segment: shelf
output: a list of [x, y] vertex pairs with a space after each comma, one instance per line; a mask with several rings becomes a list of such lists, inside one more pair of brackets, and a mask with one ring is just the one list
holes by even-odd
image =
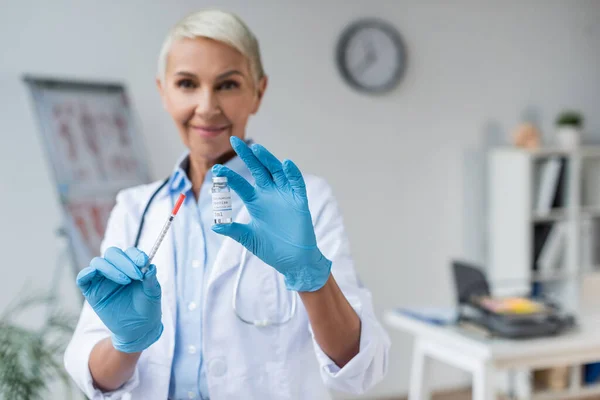
[[561, 221], [566, 219], [567, 215], [566, 210], [562, 209], [555, 209], [548, 212], [539, 212], [534, 210], [532, 218], [533, 222], [548, 222]]
[[600, 279], [600, 265], [595, 265], [591, 266], [585, 266], [581, 268], [592, 268], [590, 269], [585, 269], [583, 272], [583, 277], [586, 278], [596, 279]]
[[542, 147], [534, 149], [520, 148], [512, 146], [497, 146], [493, 151], [498, 154], [502, 154], [502, 153], [511, 155], [514, 154], [519, 154], [524, 155], [535, 158], [542, 158], [552, 156], [567, 156], [573, 153], [573, 151], [556, 147]]
[[600, 146], [591, 146], [587, 145], [579, 148], [573, 149], [566, 149], [558, 147], [543, 147], [538, 149], [528, 150], [523, 150], [523, 152], [527, 153], [531, 156], [538, 159], [541, 158], [556, 156], [566, 157], [579, 156], [583, 158], [600, 158]]
[[600, 206], [583, 206], [581, 209], [581, 217], [584, 218], [589, 218], [600, 217]]
[[568, 157], [573, 154], [573, 151], [557, 148], [541, 148], [543, 149], [538, 149], [530, 152], [530, 155], [536, 159], [542, 159], [552, 157]]
[[512, 146], [500, 146], [495, 148], [493, 152], [500, 153], [514, 154], [517, 153], [524, 154], [534, 158], [543, 158], [553, 156], [561, 156], [568, 157], [576, 155], [585, 158], [600, 158], [600, 145], [586, 145], [575, 149], [563, 149], [565, 148], [547, 146], [535, 149], [516, 148]]
[[570, 388], [565, 390], [560, 390], [552, 391], [554, 390], [540, 391], [534, 392], [532, 395], [532, 399], [537, 400], [548, 400], [561, 399], [559, 400], [576, 399], [596, 395], [600, 395], [600, 384], [594, 384], [592, 385], [582, 386], [574, 390]]
[[501, 290], [505, 293], [516, 293], [526, 284], [533, 295], [550, 297], [567, 310], [577, 310], [580, 302], [580, 283], [587, 280], [590, 273], [600, 274], [600, 146], [586, 146], [573, 149], [546, 147], [531, 151], [520, 149], [502, 148], [490, 154], [488, 172], [488, 252], [487, 269], [490, 281], [497, 287], [504, 282], [519, 282], [513, 285], [514, 290]]
[[596, 158], [596, 157], [600, 158], [600, 146], [585, 146], [579, 150], [579, 155], [580, 153], [581, 157], [588, 158]]
[[596, 278], [600, 279], [600, 265], [582, 265], [581, 268], [582, 277], [585, 278], [591, 277], [592, 278]]
[[542, 272], [532, 271], [531, 282], [549, 282], [565, 280], [572, 279], [576, 279], [580, 277], [577, 273], [561, 271], [557, 270], [558, 271], [546, 272]]

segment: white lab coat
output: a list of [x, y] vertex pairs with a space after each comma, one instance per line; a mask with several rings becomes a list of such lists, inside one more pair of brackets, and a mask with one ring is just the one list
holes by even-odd
[[[202, 352], [211, 399], [298, 399], [317, 400], [330, 398], [328, 388], [358, 394], [368, 390], [382, 379], [387, 371], [390, 339], [374, 315], [370, 292], [357, 281], [341, 214], [328, 184], [320, 178], [306, 174], [305, 181], [319, 248], [332, 262], [332, 274], [361, 320], [360, 352], [341, 369], [323, 352], [314, 338], [303, 304], [298, 297], [296, 314], [290, 322], [281, 326], [258, 327], [242, 323], [232, 309], [232, 292], [243, 249], [236, 241], [225, 238], [205, 283], [203, 314]], [[175, 340], [175, 323], [176, 303], [173, 244], [170, 231], [153, 260], [162, 290], [162, 316], [164, 331], [160, 339], [142, 353], [132, 378], [118, 390], [104, 394], [94, 387], [88, 365], [90, 352], [97, 342], [109, 336], [109, 331], [85, 301], [79, 321], [64, 358], [66, 370], [90, 399], [167, 399], [168, 395]], [[290, 303], [280, 275], [249, 252], [239, 302], [250, 315], [270, 310], [276, 315], [286, 315]], [[160, 182], [121, 191], [117, 197], [117, 203], [111, 214], [102, 246], [102, 254], [109, 245], [125, 249], [134, 243], [143, 210], [150, 196], [158, 187]], [[172, 201], [164, 188], [155, 198], [147, 214], [139, 248], [148, 252], [171, 210]], [[249, 221], [249, 216], [244, 206], [234, 220], [244, 223]]]

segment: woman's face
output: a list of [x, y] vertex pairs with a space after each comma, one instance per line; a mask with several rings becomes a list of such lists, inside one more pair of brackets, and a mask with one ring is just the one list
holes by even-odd
[[189, 148], [191, 157], [214, 161], [231, 150], [229, 136], [236, 136], [244, 140], [246, 124], [250, 115], [256, 113], [266, 86], [266, 77], [256, 84], [251, 74], [248, 60], [239, 52], [226, 44], [205, 38], [177, 40], [172, 46], [168, 55], [164, 83], [157, 79], [159, 90], [165, 107], [174, 120], [184, 144]]

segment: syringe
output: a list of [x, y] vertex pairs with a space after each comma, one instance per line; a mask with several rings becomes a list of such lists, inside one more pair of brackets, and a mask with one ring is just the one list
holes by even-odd
[[148, 260], [147, 264], [141, 268], [142, 275], [146, 273], [160, 245], [167, 233], [171, 225], [174, 218], [186, 197], [182, 192], [179, 197], [169, 217], [163, 227], [148, 256]]

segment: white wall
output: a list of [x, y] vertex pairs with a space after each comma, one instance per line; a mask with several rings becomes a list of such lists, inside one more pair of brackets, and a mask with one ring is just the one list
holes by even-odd
[[[491, 142], [504, 141], [524, 113], [538, 119], [549, 136], [554, 115], [563, 107], [576, 107], [585, 113], [589, 139], [600, 135], [600, 1], [531, 1], [347, 1], [312, 3], [240, 0], [216, 3], [241, 15], [259, 36], [270, 84], [261, 113], [251, 122], [249, 134], [281, 156], [294, 159], [305, 170], [325, 176], [334, 187], [345, 216], [359, 274], [372, 290], [378, 312], [397, 305], [450, 305], [453, 294], [448, 265], [450, 257], [463, 256], [482, 261], [485, 253], [482, 150]], [[139, 0], [124, 2], [2, 0], [0, 18], [0, 120], [3, 124], [0, 139], [0, 208], [2, 255], [0, 289], [0, 308], [28, 281], [41, 288], [51, 279], [56, 253], [53, 231], [60, 223], [56, 198], [27, 93], [19, 77], [25, 73], [93, 79], [121, 80], [126, 82], [140, 117], [155, 177], [166, 176], [182, 148], [168, 116], [163, 112], [154, 85], [155, 62], [164, 33], [178, 18], [208, 2], [194, 1], [148, 2]], [[386, 97], [367, 97], [353, 92], [340, 79], [333, 63], [336, 38], [348, 22], [363, 16], [382, 16], [395, 24], [405, 37], [409, 53], [409, 70], [400, 88]], [[411, 338], [391, 331], [393, 342], [390, 375], [370, 396], [407, 392]], [[444, 366], [435, 370], [431, 380], [438, 387], [464, 384], [465, 377]], [[65, 301], [77, 301], [70, 274], [64, 271]], [[389, 205], [378, 217], [369, 210], [374, 201]]]

